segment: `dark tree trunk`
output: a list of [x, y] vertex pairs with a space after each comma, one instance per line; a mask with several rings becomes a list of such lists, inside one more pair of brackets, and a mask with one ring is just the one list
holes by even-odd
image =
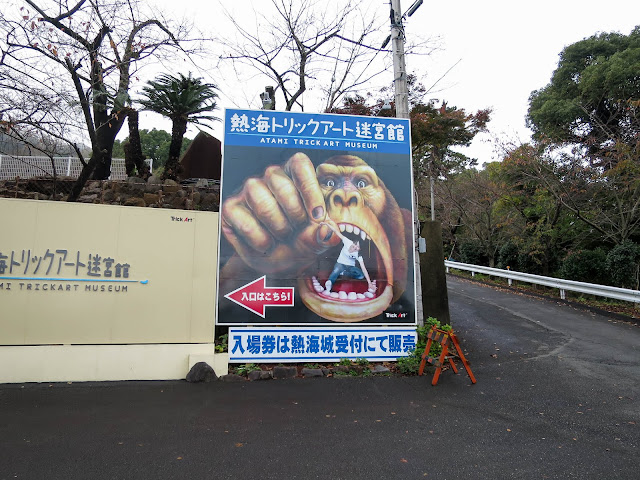
[[112, 151], [115, 138], [115, 134], [112, 133], [110, 128], [103, 128], [102, 130], [98, 130], [97, 135], [97, 143], [98, 149], [102, 152], [95, 167], [92, 178], [98, 180], [107, 180], [111, 174]]
[[172, 137], [169, 149], [169, 156], [162, 177], [164, 179], [170, 179], [178, 181], [179, 169], [179, 161], [183, 138], [187, 128], [187, 121], [182, 119], [173, 120], [172, 131]]
[[75, 183], [73, 184], [72, 189], [67, 199], [70, 202], [75, 202], [79, 197], [84, 187], [84, 186], [91, 176], [97, 164], [103, 161], [101, 157], [104, 155], [104, 152], [96, 149], [94, 149], [92, 153], [91, 157], [87, 163], [83, 168]]
[[68, 201], [76, 201], [89, 178], [100, 180], [108, 179], [111, 173], [111, 168], [112, 152], [115, 138], [124, 120], [125, 113], [120, 112], [123, 116], [118, 120], [112, 117], [112, 121], [101, 124], [101, 127], [96, 130], [95, 141], [92, 147], [92, 154], [90, 159], [84, 167], [75, 183], [69, 196]]
[[150, 170], [148, 166], [144, 161], [145, 157], [142, 152], [139, 128], [139, 120], [138, 110], [130, 109], [128, 113], [129, 140], [124, 149], [125, 151], [125, 163], [127, 176], [132, 176], [134, 168], [138, 170], [136, 175], [146, 180], [150, 175]]

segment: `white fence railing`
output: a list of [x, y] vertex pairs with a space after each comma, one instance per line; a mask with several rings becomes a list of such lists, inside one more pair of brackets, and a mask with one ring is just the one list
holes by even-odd
[[[75, 157], [53, 157], [53, 163], [49, 157], [43, 156], [18, 156], [0, 155], [0, 180], [12, 180], [18, 177], [22, 179], [26, 179], [38, 176], [53, 176], [54, 170], [52, 165], [55, 165], [56, 175], [77, 178], [82, 170], [82, 165], [79, 159]], [[113, 158], [112, 161], [110, 178], [113, 180], [123, 180], [127, 178], [124, 159]], [[144, 161], [152, 168], [152, 160], [149, 159]]]
[[631, 302], [640, 303], [640, 291], [616, 287], [588, 283], [530, 274], [513, 271], [487, 267], [445, 260], [445, 264], [447, 273], [452, 269], [467, 271], [471, 272], [472, 276], [477, 273], [500, 277], [508, 279], [509, 286], [514, 280], [533, 284], [546, 286], [559, 289], [561, 299], [565, 299], [566, 295], [566, 291], [571, 291], [611, 298]]

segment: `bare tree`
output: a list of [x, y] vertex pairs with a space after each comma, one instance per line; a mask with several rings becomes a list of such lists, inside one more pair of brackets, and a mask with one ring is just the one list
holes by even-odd
[[[144, 3], [136, 0], [12, 0], [0, 12], [0, 112], [10, 131], [17, 131], [20, 126], [42, 129], [73, 146], [84, 166], [68, 200], [76, 200], [88, 178], [106, 179], [110, 174], [111, 158], [114, 141], [125, 119], [130, 104], [129, 91], [132, 80], [144, 64], [182, 49], [190, 29], [188, 25], [175, 23], [144, 10]], [[90, 159], [86, 162], [79, 146], [88, 137], [91, 147]]]
[[388, 29], [388, 17], [378, 19], [357, 1], [331, 2], [318, 3], [312, 0], [271, 0], [272, 14], [254, 12], [255, 24], [250, 28], [240, 23], [234, 15], [227, 11], [227, 16], [236, 30], [236, 39], [220, 39], [227, 49], [220, 59], [232, 61], [237, 73], [241, 74], [243, 66], [269, 78], [284, 99], [285, 103], [284, 109], [288, 111], [296, 107], [304, 110], [302, 94], [316, 88], [325, 112], [338, 105], [345, 94], [354, 92], [369, 84], [375, 77], [388, 69], [392, 57], [379, 47]]

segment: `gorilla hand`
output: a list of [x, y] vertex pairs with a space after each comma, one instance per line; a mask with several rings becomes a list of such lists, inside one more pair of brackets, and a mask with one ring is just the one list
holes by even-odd
[[282, 166], [269, 166], [261, 178], [250, 178], [246, 180], [240, 192], [226, 199], [221, 208], [222, 232], [238, 254], [249, 267], [265, 273], [287, 272], [307, 265], [326, 249], [339, 243], [339, 239], [334, 235], [326, 224], [321, 224], [327, 218], [325, 199], [317, 179], [315, 168], [309, 158], [304, 153], [296, 153]]

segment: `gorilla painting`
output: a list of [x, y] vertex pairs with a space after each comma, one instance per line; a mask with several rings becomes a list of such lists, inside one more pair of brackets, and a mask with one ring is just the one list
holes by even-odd
[[[311, 312], [324, 319], [336, 322], [360, 322], [377, 317], [377, 323], [382, 323], [386, 317], [380, 316], [403, 296], [408, 286], [413, 289], [413, 236], [411, 211], [401, 207], [374, 168], [358, 156], [347, 154], [334, 155], [315, 166], [307, 154], [297, 151], [282, 163], [268, 166], [258, 175], [250, 176], [230, 195], [224, 197], [221, 207], [221, 231], [232, 252], [224, 258], [220, 273], [221, 296], [243, 282], [266, 274], [268, 281], [296, 284], [298, 297]], [[343, 247], [344, 237], [349, 244], [358, 242], [360, 260], [367, 278], [342, 275], [333, 284], [327, 281]], [[411, 300], [404, 302], [403, 311], [407, 312], [414, 309], [413, 291], [410, 291]], [[404, 184], [410, 198], [410, 179], [404, 178]], [[413, 313], [405, 320], [413, 322]]]

